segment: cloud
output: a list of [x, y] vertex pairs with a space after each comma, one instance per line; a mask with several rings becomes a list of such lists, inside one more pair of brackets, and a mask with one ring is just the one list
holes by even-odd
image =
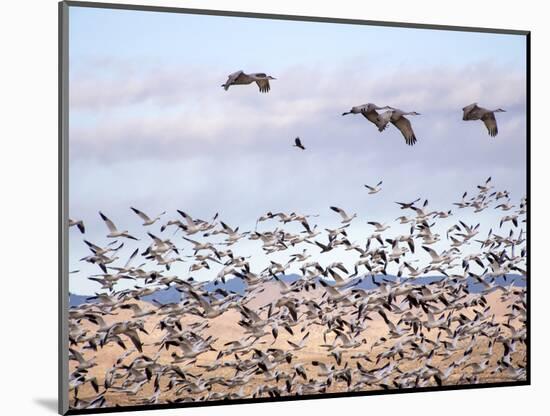
[[506, 68], [484, 63], [457, 68], [442, 67], [404, 72], [399, 68], [380, 73], [370, 70], [350, 72], [346, 62], [332, 68], [290, 67], [272, 82], [272, 92], [260, 95], [255, 86], [237, 86], [225, 91], [218, 86], [224, 80], [214, 71], [207, 72], [182, 68], [164, 70], [156, 68], [128, 71], [119, 69], [95, 79], [74, 74], [71, 86], [71, 112], [75, 119], [93, 113], [93, 121], [71, 124], [70, 139], [72, 159], [94, 158], [107, 163], [142, 157], [164, 159], [187, 159], [198, 152], [221, 153], [229, 156], [243, 151], [268, 154], [279, 148], [279, 143], [300, 134], [307, 141], [330, 134], [339, 139], [319, 141], [323, 148], [336, 148], [345, 137], [374, 136], [378, 134], [372, 125], [360, 117], [340, 117], [341, 112], [354, 105], [372, 101], [422, 113], [421, 117], [413, 119], [413, 126], [423, 130], [422, 139], [429, 140], [431, 133], [446, 134], [461, 128], [461, 107], [475, 101], [487, 107], [505, 107], [509, 113], [499, 116], [504, 121], [513, 117], [517, 127], [525, 116], [525, 75], [520, 73], [509, 72]]
[[202, 82], [207, 85], [214, 81], [204, 74], [200, 77], [195, 76], [201, 69], [191, 67], [154, 65], [149, 63], [133, 60], [114, 59], [106, 57], [102, 59], [90, 59], [85, 63], [80, 61], [70, 76], [70, 107], [72, 111], [85, 113], [106, 112], [126, 107], [151, 104], [159, 108], [175, 105], [191, 92], [198, 93], [204, 86], [197, 83], [198, 78], [202, 78]]

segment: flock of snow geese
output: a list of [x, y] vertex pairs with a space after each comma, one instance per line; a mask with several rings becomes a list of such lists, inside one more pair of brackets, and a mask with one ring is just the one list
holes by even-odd
[[[390, 106], [378, 106], [372, 103], [369, 103], [353, 107], [347, 112], [342, 113], [342, 116], [350, 114], [361, 114], [369, 121], [375, 125], [380, 132], [384, 131], [389, 123], [393, 125], [400, 131], [404, 138], [406, 144], [411, 146], [415, 144], [417, 140], [410, 121], [406, 116], [416, 116], [421, 114], [415, 111], [406, 112]], [[494, 137], [498, 134], [498, 130], [495, 113], [506, 111], [500, 108], [493, 110], [479, 107], [477, 103], [473, 103], [462, 108], [464, 121], [481, 120], [486, 127], [490, 136]], [[229, 75], [227, 81], [221, 86], [227, 91], [231, 85], [248, 85], [256, 82], [260, 92], [265, 93], [270, 91], [270, 80], [277, 79], [264, 73], [252, 73], [248, 74], [240, 70]], [[306, 149], [301, 143], [299, 138], [297, 138], [294, 146], [304, 150]], [[376, 110], [387, 110], [381, 114]]]
[[[98, 212], [107, 230], [103, 244], [90, 241], [84, 221], [69, 219], [68, 226], [77, 228], [89, 253], [79, 260], [98, 268], [96, 273], [84, 276], [101, 287], [95, 295], [69, 308], [69, 385], [72, 409], [323, 394], [328, 393], [526, 380], [527, 259], [525, 230], [527, 203], [525, 196], [514, 205], [507, 190], [496, 190], [490, 177], [469, 198], [466, 191], [452, 209], [431, 211], [428, 201], [395, 202], [400, 213], [392, 225], [370, 220], [365, 223], [372, 229], [360, 242], [352, 241], [352, 225], [360, 221], [357, 214], [336, 206], [329, 207], [340, 223], [324, 230], [312, 219], [319, 216], [270, 211], [257, 218], [255, 229], [243, 231], [222, 221], [217, 214], [208, 220], [195, 218], [179, 209], [176, 218], [163, 221], [167, 212], [152, 216], [134, 207], [129, 208], [141, 221], [139, 231], [120, 230], [104, 212]], [[390, 123], [400, 131], [409, 146], [418, 142], [408, 117], [421, 113], [370, 103], [356, 106], [341, 115], [361, 114], [382, 133]], [[495, 114], [503, 109], [488, 110], [473, 103], [463, 108], [463, 120], [482, 120], [492, 138], [499, 134]], [[262, 94], [270, 91], [273, 76], [236, 71], [221, 87], [256, 84]], [[469, 224], [457, 214], [466, 211], [470, 217], [487, 210], [496, 210], [498, 220], [484, 237], [480, 236], [480, 224]], [[256, 245], [262, 261], [249, 261], [251, 253], [244, 253], [242, 242]], [[381, 193], [383, 181], [365, 186], [367, 195]], [[163, 302], [156, 295], [176, 291], [178, 300]], [[179, 263], [189, 263], [185, 273], [173, 273]], [[194, 279], [193, 273], [209, 273], [210, 280]], [[293, 146], [305, 151], [303, 141], [296, 136]], [[347, 261], [325, 260], [330, 252]], [[131, 255], [123, 259], [122, 249], [130, 246]], [[400, 227], [409, 230], [402, 235], [392, 231]], [[70, 276], [80, 276], [80, 270], [73, 270]], [[286, 261], [275, 261], [274, 256], [284, 257]]]
[[[122, 230], [103, 212], [98, 213], [106, 228], [104, 244], [90, 241], [84, 221], [71, 219], [68, 226], [82, 234], [89, 254], [80, 260], [98, 268], [97, 274], [82, 276], [75, 269], [71, 279], [84, 277], [100, 285], [96, 295], [69, 309], [69, 346], [71, 407], [75, 409], [136, 405], [259, 398], [480, 383], [520, 381], [526, 379], [527, 255], [525, 228], [527, 204], [525, 196], [513, 203], [509, 191], [496, 189], [490, 177], [471, 193], [465, 192], [450, 210], [431, 209], [428, 200], [397, 202], [394, 208], [400, 215], [393, 223], [383, 224], [369, 218], [366, 226], [373, 228], [359, 241], [350, 241], [352, 226], [361, 220], [358, 215], [332, 205], [325, 213], [336, 225], [322, 230], [312, 215], [269, 211], [258, 218], [254, 229], [242, 230], [223, 221], [218, 214], [209, 219], [194, 218], [180, 209], [170, 220], [165, 212], [153, 217], [131, 206], [140, 223], [134, 231]], [[224, 86], [256, 82], [262, 91], [269, 91], [269, 76], [232, 74]], [[496, 220], [487, 234], [466, 220], [488, 210]], [[250, 260], [243, 248], [253, 245], [264, 257], [265, 269]], [[168, 303], [150, 298], [166, 290], [179, 292], [181, 300]], [[371, 120], [377, 107], [353, 107], [349, 113], [361, 113]], [[381, 181], [373, 186], [365, 185], [368, 199], [383, 191]], [[211, 273], [210, 282], [191, 277], [197, 271]], [[323, 261], [329, 254], [340, 253], [342, 261]], [[185, 263], [186, 273], [174, 274], [175, 264]], [[400, 125], [402, 116], [394, 120], [393, 115], [382, 119]], [[120, 259], [123, 246], [132, 255]], [[287, 261], [274, 261], [272, 255], [283, 256]], [[393, 230], [400, 228], [409, 230], [401, 235]]]

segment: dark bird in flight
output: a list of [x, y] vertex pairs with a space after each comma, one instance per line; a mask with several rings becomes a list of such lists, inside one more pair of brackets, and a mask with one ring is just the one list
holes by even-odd
[[294, 143], [293, 147], [301, 148], [300, 149], [304, 150], [306, 149], [302, 143], [301, 142], [300, 138], [298, 137], [296, 137], [295, 140], [295, 145]]

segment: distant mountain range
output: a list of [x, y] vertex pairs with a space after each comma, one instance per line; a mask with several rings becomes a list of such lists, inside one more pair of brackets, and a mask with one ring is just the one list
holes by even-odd
[[[160, 290], [153, 294], [142, 297], [141, 300], [153, 303], [153, 301], [161, 304], [176, 303], [181, 301], [182, 293], [177, 290], [173, 287]], [[211, 281], [204, 287], [209, 291], [214, 291], [218, 288], [241, 295], [245, 293], [246, 286], [242, 279], [238, 278], [232, 278], [223, 283], [215, 284]], [[513, 282], [516, 287], [526, 287], [526, 280], [520, 275], [513, 274], [505, 277], [497, 277], [494, 282], [499, 285], [511, 284]], [[75, 307], [85, 303], [92, 303], [96, 301], [90, 298], [95, 295], [81, 295], [69, 293], [69, 307]], [[370, 277], [364, 279], [352, 287], [368, 290], [378, 287]], [[424, 277], [418, 277], [413, 281], [417, 284], [430, 284], [441, 280], [444, 276], [426, 276]], [[472, 293], [478, 293], [482, 291], [483, 286], [477, 282], [474, 278], [468, 278], [468, 290]], [[393, 282], [398, 278], [393, 275], [378, 275], [373, 279], [378, 283], [385, 281]], [[301, 277], [295, 274], [278, 276], [280, 280], [290, 283], [294, 282]], [[331, 280], [326, 280], [330, 284], [334, 282]]]

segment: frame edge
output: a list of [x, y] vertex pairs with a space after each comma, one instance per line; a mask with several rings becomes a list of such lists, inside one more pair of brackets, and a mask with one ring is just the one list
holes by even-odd
[[248, 12], [230, 10], [208, 9], [188, 8], [172, 6], [161, 6], [125, 3], [114, 3], [90, 1], [68, 0], [64, 2], [69, 6], [106, 9], [176, 13], [236, 17], [283, 20], [344, 24], [354, 24], [376, 26], [382, 26], [422, 29], [487, 33], [517, 35], [526, 35], [530, 34], [530, 30], [476, 27], [460, 26], [425, 23], [416, 23], [370, 20], [347, 18], [334, 18], [322, 16], [289, 15], [285, 14]]
[[58, 3], [58, 199], [58, 287], [58, 414], [65, 415], [69, 410], [68, 398], [69, 394], [68, 377], [68, 358], [66, 352], [68, 341], [68, 229], [68, 182], [68, 46], [69, 4], [63, 1]]
[[[58, 121], [59, 125], [58, 154], [58, 192], [59, 198], [58, 223], [58, 266], [59, 270], [58, 287], [58, 364], [58, 413], [62, 415], [69, 414], [86, 414], [191, 408], [238, 404], [271, 403], [301, 400], [319, 400], [342, 397], [344, 398], [399, 394], [507, 387], [527, 386], [532, 385], [531, 374], [531, 268], [531, 234], [530, 230], [531, 212], [531, 61], [531, 30], [524, 30], [413, 23], [367, 20], [358, 19], [261, 13], [207, 9], [80, 1], [67, 0], [58, 3], [58, 40]], [[352, 24], [438, 30], [503, 34], [526, 36], [526, 91], [527, 187], [526, 194], [528, 199], [527, 210], [527, 244], [528, 262], [527, 303], [527, 373], [526, 380], [518, 382], [488, 383], [483, 385], [457, 385], [384, 391], [366, 391], [355, 394], [344, 393], [320, 394], [313, 396], [287, 396], [279, 398], [253, 399], [191, 403], [129, 406], [94, 409], [69, 409], [68, 362], [66, 351], [68, 343], [68, 296], [69, 292], [68, 245], [68, 138], [69, 116], [68, 112], [69, 82], [69, 7], [79, 7], [189, 14], [267, 19]]]

